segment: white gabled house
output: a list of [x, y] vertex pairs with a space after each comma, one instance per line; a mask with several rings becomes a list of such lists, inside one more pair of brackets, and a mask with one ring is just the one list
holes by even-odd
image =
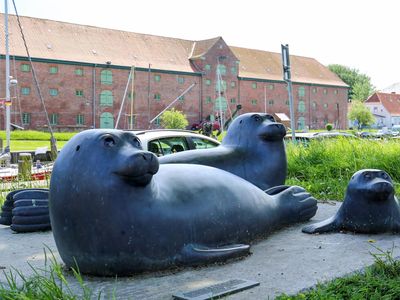
[[400, 125], [400, 94], [394, 93], [396, 92], [388, 93], [377, 92], [372, 95], [365, 101], [365, 105], [370, 109], [376, 120], [374, 126], [379, 127], [383, 127], [392, 128], [393, 125]]

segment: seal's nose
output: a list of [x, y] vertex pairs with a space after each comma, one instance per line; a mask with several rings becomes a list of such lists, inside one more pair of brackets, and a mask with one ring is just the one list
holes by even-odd
[[284, 125], [280, 123], [272, 122], [265, 126], [260, 134], [264, 140], [278, 140], [283, 139], [286, 134], [286, 129]]

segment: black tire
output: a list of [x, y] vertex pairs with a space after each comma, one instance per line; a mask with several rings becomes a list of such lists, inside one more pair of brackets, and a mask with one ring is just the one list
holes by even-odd
[[51, 226], [50, 223], [46, 223], [44, 224], [27, 225], [23, 225], [11, 224], [10, 228], [14, 231], [20, 233], [24, 233], [40, 231], [44, 231], [51, 230]]
[[27, 207], [31, 206], [32, 207], [36, 207], [40, 206], [40, 207], [44, 206], [48, 206], [49, 201], [46, 199], [22, 199], [20, 200], [16, 200], [14, 203], [14, 208], [19, 207]]
[[8, 217], [0, 216], [0, 224], [2, 225], [6, 225], [8, 226], [12, 224], [12, 217]]
[[4, 206], [4, 204], [1, 208], [2, 213], [4, 211], [11, 212], [12, 211], [12, 207]]
[[14, 202], [18, 200], [25, 199], [47, 199], [48, 201], [49, 195], [49, 191], [47, 190], [42, 190], [30, 189], [32, 190], [27, 190], [21, 191], [13, 195]]
[[31, 206], [29, 207], [18, 207], [13, 209], [12, 212], [13, 216], [36, 216], [49, 214], [49, 208], [44, 206]]
[[[5, 202], [4, 201], [3, 205], [6, 206], [10, 208], [13, 208], [14, 202], [15, 201], [14, 196], [19, 193], [21, 192], [28, 191], [47, 191], [48, 193], [48, 189], [32, 188], [28, 189], [19, 189], [11, 192], [7, 194]], [[43, 198], [39, 198], [37, 199], [41, 199]]]
[[0, 216], [4, 217], [8, 217], [7, 218], [9, 217], [12, 218], [13, 214], [12, 216], [12, 211], [2, 211], [0, 214]]
[[12, 219], [12, 224], [19, 225], [34, 225], [50, 223], [50, 218], [48, 214], [47, 215], [31, 216], [13, 216]]

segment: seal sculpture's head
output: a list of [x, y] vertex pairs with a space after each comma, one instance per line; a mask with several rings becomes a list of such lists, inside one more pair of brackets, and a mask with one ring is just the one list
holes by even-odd
[[363, 233], [396, 232], [400, 230], [400, 209], [399, 204], [394, 194], [394, 189], [392, 179], [385, 171], [373, 169], [365, 169], [359, 171], [354, 174], [349, 182], [344, 200], [336, 215], [324, 221], [307, 226], [303, 228], [303, 232], [308, 233], [318, 233], [332, 231], [347, 231]]
[[287, 170], [287, 164], [285, 147], [283, 139], [286, 133], [284, 125], [275, 121], [272, 115], [264, 113], [247, 113], [241, 115], [234, 119], [219, 147], [208, 149], [202, 149], [182, 152], [160, 158], [160, 163], [186, 163], [199, 164], [211, 166], [230, 172], [254, 184], [263, 190], [276, 186], [283, 185], [285, 182]]
[[254, 146], [257, 144], [274, 141], [281, 142], [286, 134], [286, 129], [281, 123], [277, 123], [272, 115], [264, 113], [247, 113], [239, 116], [233, 121], [228, 130], [227, 133], [222, 142], [223, 145], [248, 146]]

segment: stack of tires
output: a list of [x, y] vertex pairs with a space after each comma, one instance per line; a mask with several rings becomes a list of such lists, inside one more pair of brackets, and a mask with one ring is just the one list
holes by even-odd
[[12, 230], [16, 232], [26, 232], [45, 231], [51, 229], [48, 204], [49, 202], [49, 189], [23, 189], [11, 192], [6, 196], [6, 200], [1, 208], [0, 220], [0, 224], [9, 225]]

